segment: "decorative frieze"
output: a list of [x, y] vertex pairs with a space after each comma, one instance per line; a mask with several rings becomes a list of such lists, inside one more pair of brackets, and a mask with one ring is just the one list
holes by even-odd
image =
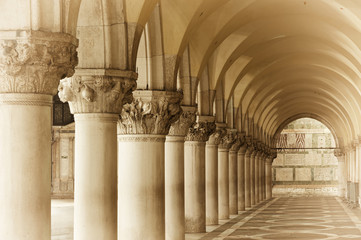
[[216, 129], [216, 126], [214, 122], [207, 122], [199, 121], [195, 123], [189, 128], [189, 131], [186, 137], [185, 136], [185, 141], [191, 141], [204, 142], [208, 141], [210, 135], [213, 134]]
[[170, 128], [169, 133], [168, 135], [173, 136], [186, 136], [191, 125], [195, 123], [196, 119], [196, 107], [192, 107], [182, 106], [182, 110], [183, 110], [182, 114], [181, 114], [179, 119], [172, 124]]
[[109, 71], [103, 70], [80, 69], [82, 70], [77, 70], [75, 76], [61, 80], [58, 88], [59, 92], [59, 97], [61, 101], [69, 103], [70, 110], [72, 114], [81, 113], [120, 113], [124, 104], [131, 102], [133, 98], [132, 93], [136, 88], [136, 84], [137, 74], [130, 71], [115, 70]]
[[172, 124], [177, 121], [182, 113], [182, 109], [180, 105], [182, 98], [182, 93], [177, 92], [138, 90], [138, 91], [133, 92], [134, 100], [130, 103], [124, 105], [120, 116], [120, 120], [118, 124], [118, 134], [144, 134], [167, 135]]
[[37, 31], [21, 31], [15, 34], [11, 32], [6, 33], [2, 32], [0, 35], [0, 93], [32, 93], [54, 95], [57, 93], [57, 89], [60, 79], [67, 77], [71, 77], [74, 73], [74, 69], [78, 62], [77, 53], [78, 40], [74, 37], [68, 34]]

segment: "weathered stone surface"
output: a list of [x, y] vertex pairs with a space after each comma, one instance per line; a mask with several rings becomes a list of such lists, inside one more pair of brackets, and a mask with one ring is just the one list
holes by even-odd
[[277, 168], [276, 171], [276, 181], [293, 181], [293, 168]]
[[74, 68], [78, 63], [77, 52], [78, 40], [69, 34], [37, 31], [24, 31], [18, 34], [24, 35], [21, 37], [17, 37], [10, 39], [7, 38], [3, 39], [0, 35], [0, 47], [3, 51], [0, 51], [0, 93], [31, 93], [55, 95], [60, 79], [67, 77], [71, 77], [74, 73]]
[[311, 175], [311, 168], [296, 168], [295, 171], [295, 180], [298, 181], [310, 181], [312, 180]]
[[293, 166], [298, 165], [304, 165], [304, 161], [305, 157], [304, 154], [286, 154], [285, 157], [284, 165], [289, 165]]
[[167, 135], [172, 124], [178, 120], [182, 112], [180, 105], [182, 98], [182, 94], [178, 92], [154, 91], [136, 91], [133, 93], [134, 99], [132, 103], [124, 105], [118, 125], [118, 130], [119, 134], [146, 134]]
[[331, 168], [314, 168], [314, 181], [329, 181], [333, 180], [333, 169]]

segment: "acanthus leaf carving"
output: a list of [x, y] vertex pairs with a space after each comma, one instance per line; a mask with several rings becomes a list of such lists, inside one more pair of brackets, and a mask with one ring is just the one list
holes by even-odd
[[188, 134], [189, 128], [195, 121], [196, 119], [196, 108], [192, 108], [182, 107], [183, 111], [179, 119], [172, 124], [170, 128], [169, 133], [168, 135], [173, 136], [185, 136]]
[[24, 31], [25, 37], [9, 39], [0, 39], [0, 92], [7, 93], [34, 93], [56, 95], [59, 80], [65, 77], [71, 77], [74, 73], [74, 69], [78, 62], [77, 53], [78, 40], [74, 37], [68, 34], [62, 33], [56, 33], [37, 31]]
[[245, 145], [245, 142], [244, 135], [240, 133], [236, 133], [235, 141], [233, 145], [232, 145], [230, 150], [233, 151], [238, 152], [242, 145]]
[[235, 132], [229, 131], [227, 131], [226, 135], [224, 135], [221, 139], [220, 144], [218, 146], [219, 148], [224, 149], [230, 149], [231, 147], [234, 143], [236, 139], [236, 135]]
[[155, 91], [142, 90], [134, 91], [134, 100], [130, 103], [124, 105], [120, 116], [120, 120], [118, 124], [119, 130], [119, 134], [148, 134], [167, 135], [172, 124], [177, 121], [182, 113], [182, 108], [179, 106], [182, 99], [182, 94], [179, 92]]
[[202, 122], [195, 122], [189, 129], [189, 131], [186, 137], [185, 136], [185, 141], [191, 141], [204, 142], [208, 141], [210, 135], [213, 134], [216, 129], [216, 124], [213, 122], [206, 122], [200, 121]]
[[59, 97], [61, 101], [69, 103], [70, 109], [73, 114], [78, 113], [115, 113], [119, 114], [124, 104], [130, 101], [128, 100], [132, 98], [132, 92], [136, 87], [136, 76], [132, 78], [103, 75], [75, 75], [74, 77], [61, 80], [58, 88], [59, 92]]
[[220, 143], [222, 139], [227, 133], [227, 132], [225, 128], [217, 128], [213, 134], [211, 135], [210, 136], [208, 141], [210, 145], [217, 145], [217, 147]]

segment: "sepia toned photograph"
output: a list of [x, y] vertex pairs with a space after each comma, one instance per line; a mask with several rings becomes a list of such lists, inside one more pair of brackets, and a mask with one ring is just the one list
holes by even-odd
[[361, 240], [361, 0], [0, 0], [0, 240], [294, 240]]

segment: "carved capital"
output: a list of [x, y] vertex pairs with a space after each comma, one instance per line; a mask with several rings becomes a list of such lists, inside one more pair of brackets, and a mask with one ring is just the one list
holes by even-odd
[[231, 147], [230, 151], [233, 151], [238, 152], [240, 149], [242, 145], [246, 145], [244, 144], [245, 142], [244, 135], [240, 133], [236, 133], [235, 140], [234, 144]]
[[211, 145], [217, 145], [217, 147], [220, 143], [222, 139], [227, 133], [226, 129], [224, 128], [216, 128], [215, 132], [214, 133], [210, 135], [208, 142]]
[[52, 95], [56, 95], [59, 80], [66, 77], [71, 77], [74, 73], [74, 69], [78, 62], [77, 53], [78, 40], [74, 37], [68, 34], [37, 31], [21, 31], [17, 33], [8, 32], [8, 34], [0, 33], [0, 93], [32, 93]]
[[252, 139], [252, 137], [248, 136], [246, 137], [245, 138], [245, 143], [247, 148], [246, 153], [246, 155], [250, 157], [251, 155], [255, 150]]
[[119, 134], [143, 134], [166, 135], [168, 134], [171, 124], [177, 121], [182, 113], [182, 108], [179, 106], [182, 99], [182, 94], [179, 92], [157, 91], [145, 90], [138, 90], [133, 92], [134, 100], [130, 103], [124, 105], [121, 114], [120, 120], [118, 124]]
[[221, 149], [230, 149], [233, 144], [235, 143], [236, 137], [236, 132], [229, 130], [227, 130], [227, 134], [222, 138], [220, 144], [217, 146]]
[[174, 136], [186, 136], [191, 125], [195, 123], [196, 117], [196, 107], [190, 107], [182, 106], [182, 110], [183, 110], [182, 114], [181, 114], [179, 119], [172, 124], [169, 131], [169, 135]]
[[204, 142], [208, 141], [210, 135], [213, 134], [216, 129], [216, 126], [214, 122], [207, 122], [199, 121], [195, 123], [189, 128], [189, 131], [186, 137], [185, 136], [185, 141], [193, 141]]
[[133, 72], [119, 71], [111, 75], [103, 70], [88, 70], [86, 73], [84, 70], [80, 71], [77, 70], [75, 76], [61, 80], [58, 88], [59, 92], [58, 94], [61, 101], [69, 103], [71, 113], [115, 113], [119, 114], [124, 104], [132, 101], [132, 92], [136, 87], [136, 82], [137, 74]]

